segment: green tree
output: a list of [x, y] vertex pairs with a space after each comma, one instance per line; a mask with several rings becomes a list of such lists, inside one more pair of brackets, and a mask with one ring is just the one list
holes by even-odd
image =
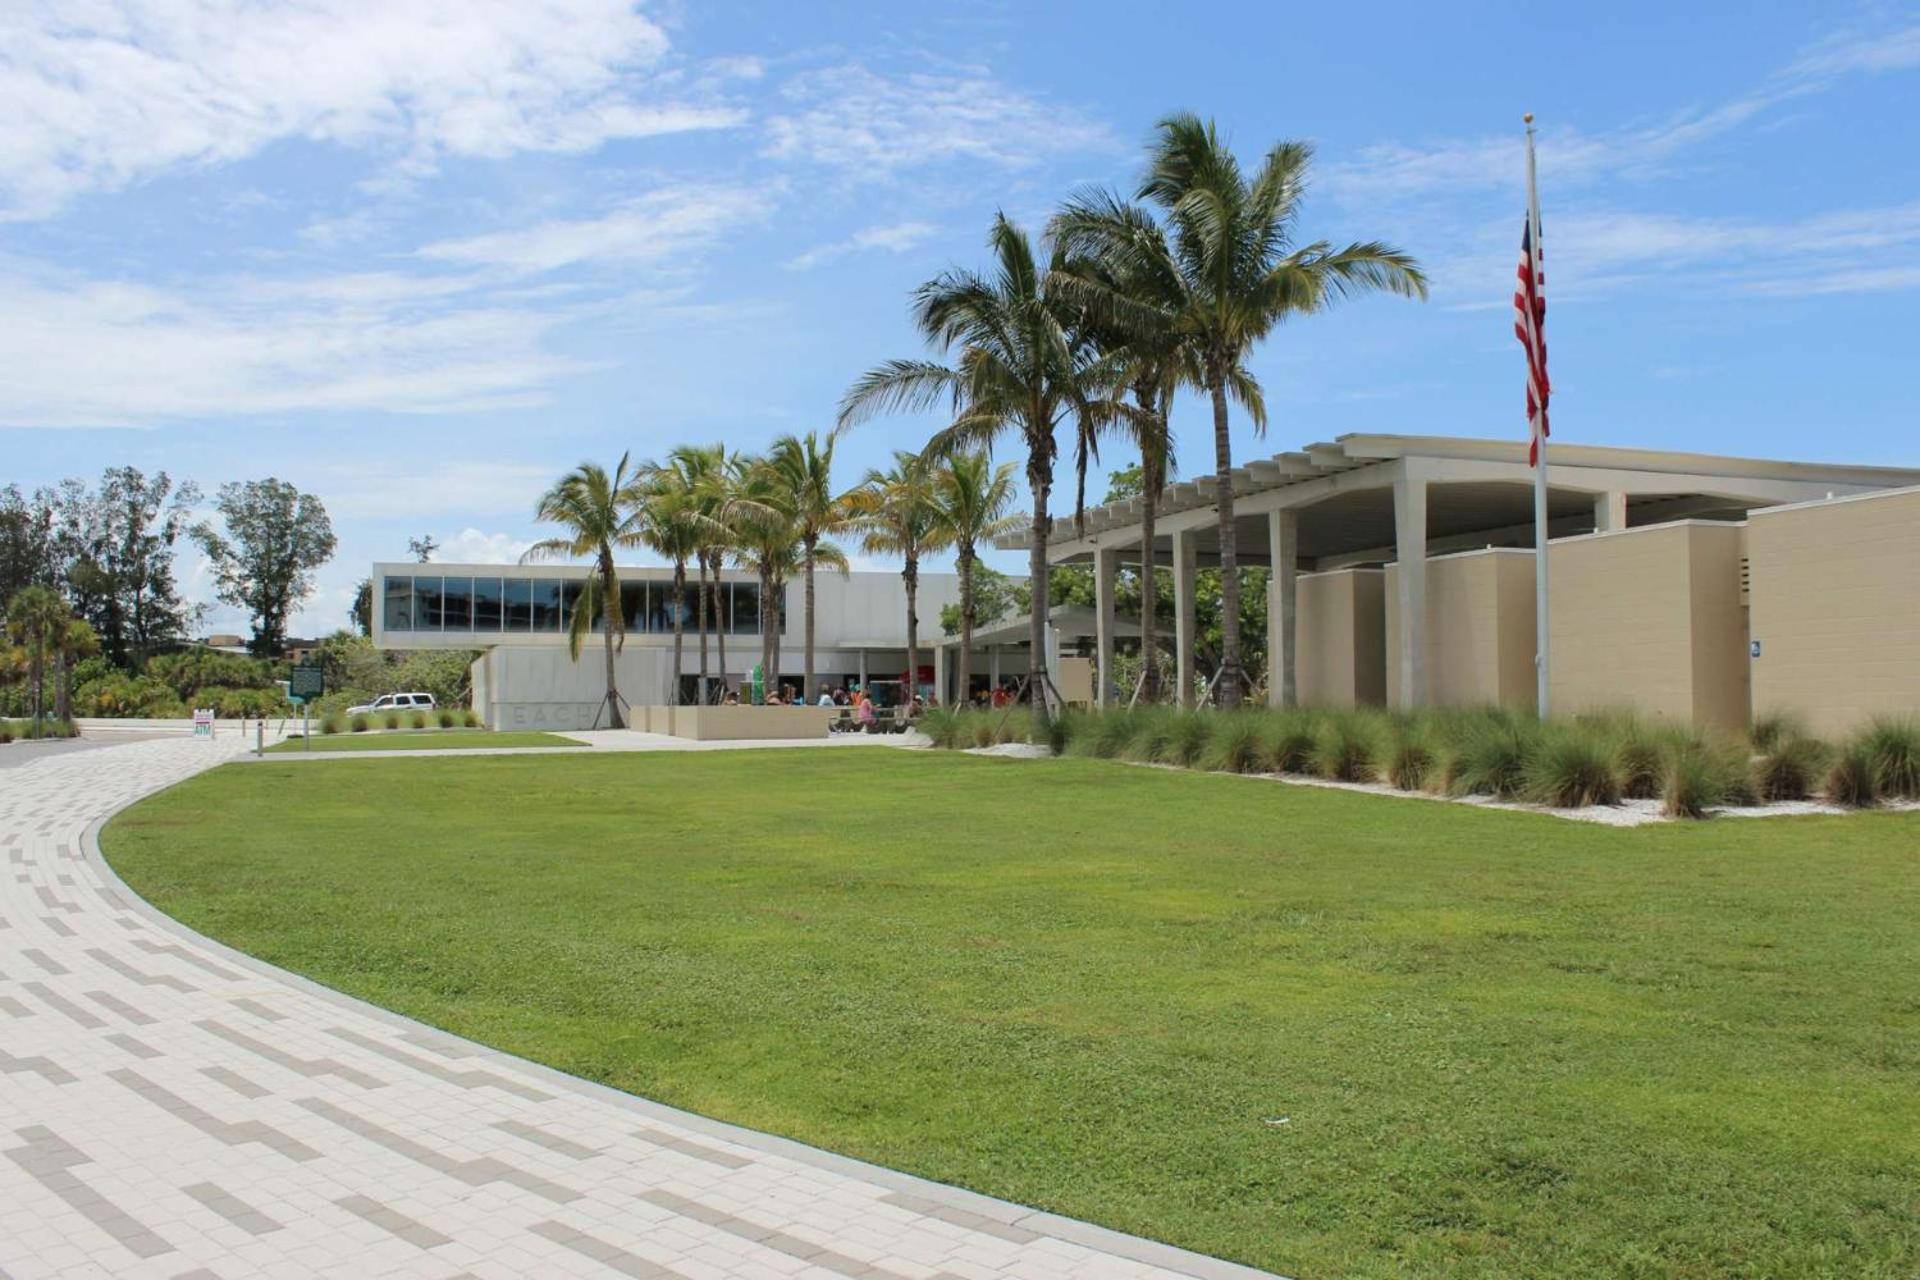
[[858, 502], [862, 547], [869, 554], [902, 557], [906, 604], [906, 656], [908, 697], [918, 689], [918, 570], [921, 556], [950, 544], [951, 532], [942, 523], [935, 495], [934, 468], [927, 455], [896, 450], [893, 468], [868, 471]]
[[[1050, 287], [1051, 269], [1044, 272], [1027, 235], [1003, 214], [996, 216], [988, 241], [995, 266], [991, 276], [955, 268], [925, 283], [916, 292], [912, 319], [923, 337], [941, 353], [953, 353], [953, 366], [927, 360], [892, 360], [861, 375], [841, 400], [840, 423], [847, 426], [890, 411], [923, 411], [949, 402], [955, 417], [935, 438], [931, 446], [936, 454], [952, 447], [988, 447], [1003, 433], [1015, 433], [1026, 450], [1026, 478], [1032, 501], [1030, 576], [1042, 589], [1048, 577], [1049, 503], [1058, 451], [1056, 428], [1095, 412], [1093, 391], [1101, 384], [1088, 347], [1072, 330], [1081, 312]], [[1030, 675], [1036, 688], [1031, 707], [1042, 727], [1050, 716], [1044, 672], [1046, 613], [1041, 589], [1029, 617]], [[1064, 265], [1056, 252], [1049, 268]]]
[[[698, 671], [699, 703], [709, 702], [707, 632], [712, 604], [708, 582], [709, 568], [717, 573], [717, 565], [710, 564], [711, 518], [717, 496], [715, 467], [724, 465], [724, 446], [680, 446], [671, 451], [665, 465], [647, 464], [642, 489], [645, 518], [640, 532], [645, 545], [667, 559], [673, 570], [673, 600], [670, 610], [674, 630], [673, 655], [673, 702], [680, 703], [684, 654], [686, 569], [689, 562], [696, 564], [700, 600], [695, 611], [699, 653]], [[719, 649], [724, 677], [724, 641]]]
[[760, 589], [761, 660], [766, 690], [775, 691], [779, 683], [779, 639], [782, 627], [785, 586], [791, 575], [802, 568], [803, 554], [793, 495], [766, 459], [737, 455], [730, 460], [731, 484], [725, 519], [731, 531], [729, 544], [736, 563], [755, 572]]
[[817, 698], [815, 671], [815, 567], [820, 563], [847, 573], [845, 552], [828, 539], [859, 527], [862, 501], [857, 489], [835, 493], [832, 477], [834, 455], [839, 431], [828, 432], [823, 442], [813, 430], [800, 437], [785, 434], [775, 441], [768, 455], [768, 464], [786, 491], [802, 553], [803, 595], [803, 663], [802, 700], [811, 705]]
[[961, 643], [957, 663], [958, 698], [964, 702], [970, 695], [970, 661], [973, 630], [981, 618], [975, 592], [979, 545], [1016, 527], [1008, 515], [1016, 498], [1013, 463], [994, 464], [986, 450], [957, 451], [944, 458], [934, 469], [932, 491], [933, 517], [939, 540], [955, 549], [961, 596], [957, 620]]
[[338, 543], [321, 499], [275, 478], [222, 485], [215, 503], [225, 525], [224, 535], [209, 522], [197, 526], [192, 534], [213, 563], [220, 600], [248, 611], [253, 622], [252, 652], [261, 657], [276, 656], [282, 647], [290, 614], [313, 593], [313, 572], [330, 559]]
[[1151, 285], [1152, 306], [1163, 310], [1187, 346], [1212, 407], [1223, 621], [1218, 692], [1223, 705], [1238, 705], [1246, 678], [1241, 639], [1229, 400], [1239, 401], [1262, 431], [1266, 414], [1260, 388], [1244, 367], [1249, 351], [1287, 317], [1315, 313], [1352, 294], [1376, 291], [1425, 298], [1426, 278], [1412, 257], [1381, 242], [1356, 242], [1339, 249], [1324, 240], [1296, 246], [1294, 234], [1312, 154], [1309, 145], [1292, 141], [1276, 144], [1249, 176], [1211, 122], [1183, 112], [1160, 121], [1137, 198], [1159, 208], [1166, 220], [1166, 234], [1145, 233], [1145, 219], [1097, 200], [1070, 216], [1081, 225], [1065, 238], [1102, 260], [1116, 280], [1104, 294], [1091, 282], [1069, 291], [1081, 304], [1100, 297], [1101, 311], [1127, 328], [1127, 318], [1145, 319], [1136, 285]]
[[350, 619], [356, 632], [362, 637], [370, 637], [372, 628], [373, 590], [371, 578], [361, 580], [356, 589], [355, 598], [350, 609]]
[[75, 618], [67, 602], [52, 588], [40, 584], [20, 588], [9, 600], [6, 613], [8, 636], [25, 651], [32, 694], [31, 703], [36, 736], [42, 731], [45, 715], [45, 678], [49, 660], [62, 650], [69, 630], [74, 624]]
[[617, 687], [615, 654], [624, 647], [625, 629], [615, 549], [643, 544], [648, 516], [642, 482], [629, 468], [630, 456], [624, 453], [611, 474], [597, 464], [584, 462], [557, 481], [539, 500], [535, 518], [564, 528], [563, 535], [538, 541], [521, 556], [521, 564], [565, 557], [591, 559], [593, 567], [574, 606], [568, 634], [570, 656], [577, 663], [585, 637], [599, 621], [603, 630], [607, 712], [610, 728], [627, 727]]

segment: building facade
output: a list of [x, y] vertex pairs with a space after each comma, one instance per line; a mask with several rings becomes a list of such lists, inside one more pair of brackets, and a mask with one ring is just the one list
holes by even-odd
[[[469, 649], [482, 651], [474, 666], [475, 708], [490, 727], [587, 728], [604, 715], [605, 674], [597, 631], [577, 663], [568, 656], [568, 629], [590, 569], [577, 565], [497, 565], [388, 562], [374, 564], [373, 644], [383, 649]], [[619, 569], [625, 639], [615, 667], [619, 692], [632, 705], [664, 705], [698, 697], [701, 662], [698, 585], [676, 592], [670, 568], [625, 566]], [[835, 685], [906, 680], [906, 595], [899, 574], [869, 571], [844, 575], [822, 571], [815, 576], [815, 668], [817, 678]], [[779, 635], [777, 678], [798, 687], [803, 669], [803, 582], [788, 582], [775, 600], [763, 600], [754, 574], [723, 570], [716, 594], [718, 625], [709, 629], [705, 644], [709, 693], [740, 687], [759, 660], [762, 611], [772, 609]], [[931, 684], [940, 609], [959, 600], [954, 574], [919, 574], [920, 684]], [[676, 617], [682, 629], [679, 688], [675, 687], [673, 644]]]

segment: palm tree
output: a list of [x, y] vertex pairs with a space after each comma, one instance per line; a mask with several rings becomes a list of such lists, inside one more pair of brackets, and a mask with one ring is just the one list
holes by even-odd
[[42, 732], [45, 705], [44, 688], [47, 660], [61, 651], [67, 634], [76, 620], [66, 601], [53, 588], [35, 585], [21, 588], [7, 602], [5, 617], [8, 634], [26, 653], [33, 694], [33, 715], [36, 737]]
[[[1349, 295], [1377, 290], [1424, 299], [1427, 279], [1411, 256], [1382, 242], [1356, 242], [1339, 249], [1322, 240], [1295, 247], [1294, 233], [1312, 152], [1305, 143], [1288, 141], [1274, 145], [1249, 177], [1213, 125], [1185, 112], [1161, 120], [1137, 197], [1161, 208], [1171, 235], [1143, 235], [1121, 220], [1110, 233], [1067, 237], [1095, 252], [1121, 282], [1146, 281], [1171, 315], [1174, 330], [1190, 344], [1199, 380], [1212, 404], [1222, 595], [1222, 641], [1218, 688], [1223, 705], [1238, 705], [1244, 680], [1239, 633], [1239, 585], [1228, 405], [1231, 397], [1248, 409], [1258, 431], [1265, 427], [1260, 387], [1243, 366], [1248, 352], [1287, 316], [1314, 313]], [[1108, 313], [1118, 318], [1135, 311], [1111, 297]]]
[[648, 466], [649, 485], [667, 545], [654, 545], [675, 567], [675, 601], [672, 609], [675, 631], [675, 697], [678, 701], [684, 626], [685, 566], [691, 560], [696, 566], [698, 593], [695, 614], [699, 648], [698, 683], [700, 704], [711, 702], [708, 661], [707, 638], [710, 621], [716, 638], [721, 683], [725, 683], [726, 665], [724, 630], [719, 624], [716, 597], [728, 531], [720, 516], [727, 500], [726, 453], [724, 445], [679, 446], [671, 450], [665, 463]]
[[[986, 450], [957, 452], [942, 460], [932, 474], [933, 517], [939, 540], [955, 548], [960, 584], [960, 645], [957, 673], [958, 700], [964, 701], [970, 695], [970, 657], [973, 629], [976, 623], [973, 578], [979, 544], [1012, 530], [1018, 522], [1007, 517], [1015, 500], [1014, 463], [994, 464]], [[910, 612], [909, 645], [913, 643], [913, 619]]]
[[[842, 399], [838, 423], [845, 427], [888, 411], [920, 411], [950, 402], [955, 417], [929, 444], [935, 454], [956, 447], [987, 447], [1001, 433], [1016, 432], [1026, 450], [1026, 477], [1032, 500], [1030, 571], [1032, 600], [1029, 621], [1030, 677], [1034, 715], [1042, 727], [1049, 716], [1045, 666], [1045, 636], [1049, 604], [1047, 546], [1051, 529], [1049, 502], [1057, 456], [1056, 427], [1095, 412], [1093, 392], [1099, 378], [1086, 347], [1072, 331], [1079, 314], [1049, 287], [1050, 273], [1042, 271], [1026, 234], [1002, 214], [996, 216], [988, 241], [995, 265], [991, 276], [953, 268], [918, 288], [912, 313], [916, 327], [936, 350], [956, 353], [953, 367], [929, 360], [892, 360], [863, 373]], [[1061, 265], [1056, 251], [1050, 266]]]
[[629, 469], [630, 455], [623, 454], [612, 475], [595, 463], [584, 463], [562, 477], [539, 501], [536, 518], [562, 526], [566, 534], [536, 542], [521, 558], [522, 563], [566, 557], [590, 557], [594, 565], [574, 606], [568, 634], [570, 655], [577, 662], [585, 637], [597, 618], [603, 625], [607, 709], [610, 728], [625, 728], [616, 681], [615, 653], [624, 647], [625, 630], [620, 585], [614, 558], [615, 548], [642, 545], [655, 535], [642, 478]]
[[730, 552], [737, 565], [755, 571], [760, 593], [761, 661], [765, 689], [778, 689], [781, 604], [787, 579], [801, 565], [803, 556], [792, 494], [767, 459], [737, 455], [729, 460], [730, 494], [724, 513], [729, 535]]
[[816, 699], [815, 674], [815, 566], [828, 552], [827, 563], [836, 558], [844, 573], [845, 557], [827, 538], [857, 527], [859, 500], [855, 490], [834, 494], [832, 480], [833, 461], [839, 430], [829, 431], [823, 443], [811, 430], [802, 439], [785, 434], [774, 442], [767, 461], [786, 493], [801, 545], [804, 594], [803, 700], [811, 705]]
[[903, 560], [902, 576], [906, 597], [906, 679], [908, 700], [918, 691], [917, 598], [919, 557], [947, 545], [950, 535], [941, 522], [935, 499], [934, 471], [925, 455], [896, 450], [894, 466], [886, 471], [869, 470], [859, 502], [862, 549], [872, 555], [900, 556]]

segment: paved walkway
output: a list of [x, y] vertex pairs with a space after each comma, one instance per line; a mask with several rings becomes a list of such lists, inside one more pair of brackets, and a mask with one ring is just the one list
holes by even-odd
[[[697, 740], [633, 730], [552, 731], [553, 736], [570, 739], [598, 752], [718, 751], [780, 749], [918, 749], [930, 746], [930, 740], [920, 732], [881, 735], [837, 734], [807, 739], [738, 740]], [[576, 748], [561, 746], [429, 748], [382, 751], [370, 748], [327, 750], [330, 737], [314, 737], [310, 749], [265, 753], [258, 758], [266, 760], [306, 759], [318, 760], [413, 757], [540, 755], [570, 752]], [[278, 740], [269, 738], [269, 747]]]
[[231, 757], [241, 743], [171, 738], [54, 756], [0, 774], [0, 1276], [121, 1277], [627, 1277], [631, 1280], [1081, 1280], [1188, 1276], [1225, 1280], [1259, 1273], [907, 1177], [629, 1097], [474, 1045], [341, 996], [202, 939], [145, 907], [100, 861], [93, 833], [115, 808]]

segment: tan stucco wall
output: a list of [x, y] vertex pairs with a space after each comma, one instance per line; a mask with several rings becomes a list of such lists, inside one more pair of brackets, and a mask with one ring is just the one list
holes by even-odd
[[1381, 705], [1385, 698], [1384, 574], [1377, 569], [1350, 569], [1299, 576], [1296, 581], [1296, 692], [1302, 706]]
[[1629, 707], [1665, 718], [1729, 729], [1742, 729], [1747, 721], [1746, 619], [1739, 600], [1739, 562], [1743, 546], [1744, 526], [1680, 522], [1559, 540], [1550, 547], [1551, 704], [1556, 712]]
[[1878, 714], [1920, 714], [1920, 490], [1908, 489], [1874, 496], [1758, 512], [1750, 516], [1747, 539], [1752, 587], [1752, 636], [1762, 643], [1761, 657], [1751, 663], [1754, 713], [1790, 712], [1805, 718], [1813, 732], [1829, 736], [1845, 735]]
[[[1495, 548], [1429, 558], [1426, 570], [1425, 656], [1430, 704], [1438, 706], [1497, 704], [1530, 708], [1536, 699], [1533, 660], [1535, 628], [1532, 552]], [[1396, 565], [1387, 565], [1384, 580], [1384, 622], [1387, 701], [1397, 702], [1399, 638]]]
[[839, 715], [839, 708], [801, 707], [724, 706], [651, 706], [632, 707], [632, 722], [636, 729], [698, 740], [781, 740], [826, 738], [828, 722]]

